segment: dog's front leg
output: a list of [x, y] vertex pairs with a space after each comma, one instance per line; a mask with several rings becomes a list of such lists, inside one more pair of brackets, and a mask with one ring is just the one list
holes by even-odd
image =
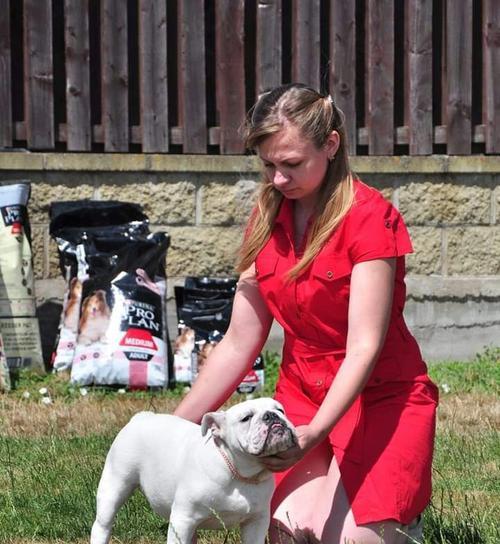
[[182, 512], [176, 511], [175, 506], [174, 506], [171, 513], [169, 521], [167, 537], [167, 544], [196, 544], [196, 524], [189, 512]]
[[240, 526], [241, 538], [242, 544], [265, 544], [266, 536], [269, 528], [270, 518], [269, 512], [264, 512], [244, 522]]

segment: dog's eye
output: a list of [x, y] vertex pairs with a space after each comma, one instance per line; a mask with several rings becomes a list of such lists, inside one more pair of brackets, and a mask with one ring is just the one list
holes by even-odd
[[252, 417], [252, 415], [250, 414], [246, 416], [239, 421], [244, 422], [245, 422], [249, 421]]
[[284, 415], [284, 410], [280, 408], [277, 408], [276, 410]]

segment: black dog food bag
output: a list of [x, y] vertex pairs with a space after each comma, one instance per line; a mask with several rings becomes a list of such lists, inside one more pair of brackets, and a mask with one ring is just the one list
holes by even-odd
[[100, 240], [102, 259], [109, 260], [118, 247], [140, 235], [149, 235], [149, 222], [141, 207], [134, 203], [115, 201], [77, 200], [55, 202], [50, 205], [50, 233], [58, 247], [60, 271], [67, 282], [56, 344], [52, 358], [53, 369], [57, 371], [67, 370], [71, 368], [76, 345], [82, 298], [82, 283], [88, 276], [90, 267], [84, 258], [92, 253], [96, 260], [95, 250], [89, 252], [88, 247], [95, 245], [96, 238]]
[[[78, 334], [71, 372], [71, 382], [77, 384], [122, 384], [134, 389], [143, 389], [147, 387], [167, 387], [169, 379], [168, 371], [169, 351], [165, 306], [166, 276], [164, 262], [170, 238], [163, 232], [124, 241], [116, 240], [118, 248], [112, 255], [110, 250], [111, 240], [96, 238], [93, 243], [85, 244], [85, 259], [89, 266], [89, 276], [82, 284], [82, 299]], [[101, 242], [107, 251], [102, 251]]]
[[[211, 351], [223, 337], [229, 327], [234, 297], [237, 285], [237, 278], [227, 278], [202, 276], [200, 277], [186, 277], [184, 286], [174, 286], [178, 323], [179, 335], [175, 341], [174, 362], [175, 380], [182, 383], [192, 383], [201, 371], [206, 359]], [[264, 383], [264, 361], [263, 356], [259, 354], [252, 367], [237, 388], [237, 392], [249, 394], [262, 390]]]

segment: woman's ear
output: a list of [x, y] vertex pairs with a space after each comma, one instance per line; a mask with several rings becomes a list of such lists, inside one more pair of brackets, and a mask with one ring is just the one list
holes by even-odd
[[325, 144], [325, 148], [327, 152], [329, 160], [333, 159], [337, 152], [340, 145], [340, 137], [339, 133], [334, 129], [329, 135], [327, 139]]

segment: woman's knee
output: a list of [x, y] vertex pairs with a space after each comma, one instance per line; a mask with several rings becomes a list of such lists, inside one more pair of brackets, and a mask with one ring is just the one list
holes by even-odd
[[324, 494], [324, 484], [328, 474], [332, 457], [331, 451], [326, 444], [322, 444], [309, 453], [280, 479], [273, 496], [271, 505], [272, 515], [276, 514], [285, 523], [284, 514], [302, 517], [307, 516], [308, 511], [313, 512], [315, 508], [316, 499]]
[[347, 542], [351, 544], [404, 544], [407, 542], [406, 537], [400, 530], [401, 526], [398, 522], [391, 520], [357, 526], [353, 521], [345, 524], [339, 543]]

